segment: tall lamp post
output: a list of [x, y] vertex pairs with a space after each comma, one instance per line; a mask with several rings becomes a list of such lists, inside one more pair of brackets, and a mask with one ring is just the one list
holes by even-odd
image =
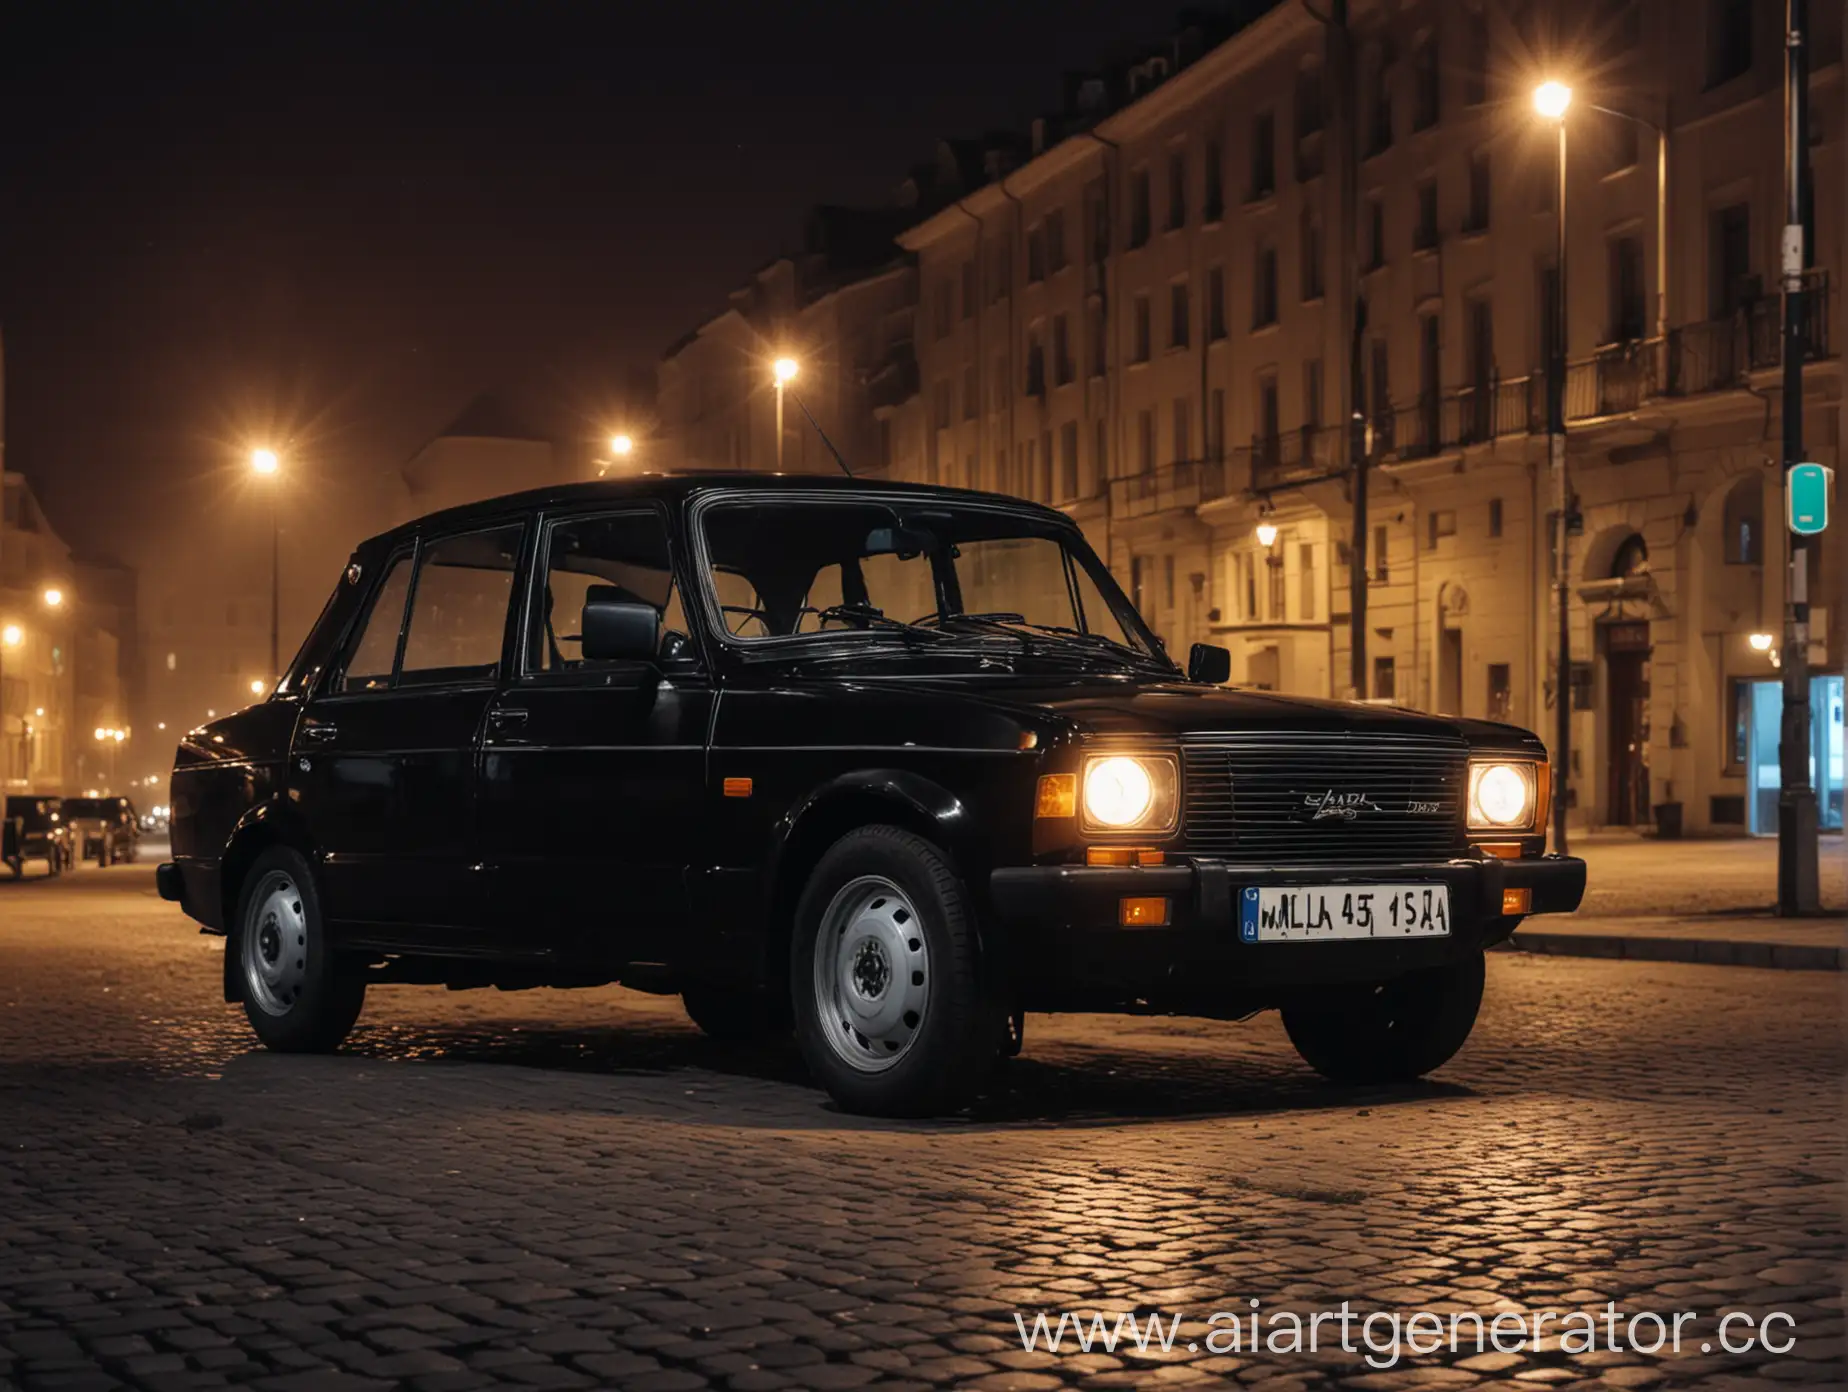
[[[7, 651], [19, 649], [23, 642], [23, 631], [20, 625], [12, 622], [0, 627], [0, 697], [3, 697], [5, 687], [3, 677], [4, 659]], [[0, 784], [4, 784], [10, 777], [11, 754], [4, 741], [4, 703], [0, 699]]]
[[1556, 706], [1554, 824], [1554, 851], [1564, 855], [1568, 848], [1568, 808], [1571, 777], [1571, 687], [1568, 543], [1569, 508], [1565, 398], [1567, 318], [1566, 258], [1567, 134], [1565, 116], [1572, 99], [1571, 89], [1558, 81], [1547, 81], [1534, 90], [1534, 104], [1541, 117], [1555, 123], [1557, 134], [1557, 171], [1553, 324], [1546, 367], [1549, 468], [1553, 488], [1554, 546], [1558, 616], [1555, 694]]
[[[271, 620], [270, 643], [270, 671], [272, 679], [279, 675], [279, 502], [273, 481], [270, 494], [272, 531]], [[251, 466], [257, 474], [272, 477], [279, 472], [280, 460], [276, 452], [267, 448], [258, 448], [251, 453]]]
[[777, 358], [772, 366], [775, 389], [776, 468], [779, 473], [783, 472], [784, 458], [784, 399], [786, 386], [798, 376], [798, 364], [794, 359], [786, 356]]

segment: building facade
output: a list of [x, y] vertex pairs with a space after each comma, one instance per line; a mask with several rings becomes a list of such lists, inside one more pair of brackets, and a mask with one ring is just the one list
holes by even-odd
[[[1691, 831], [1773, 830], [1784, 551], [1780, 473], [1782, 5], [1763, 0], [1608, 0], [1504, 6], [1356, 3], [1351, 61], [1304, 6], [1280, 5], [1198, 57], [1157, 51], [1091, 95], [1109, 109], [1073, 120], [1022, 163], [900, 234], [917, 261], [917, 396], [907, 404], [924, 444], [897, 475], [1001, 489], [1066, 508], [1174, 650], [1205, 640], [1232, 648], [1234, 680], [1286, 692], [1364, 697], [1552, 730], [1555, 700], [1573, 703], [1573, 818], [1583, 825], [1677, 824]], [[1805, 432], [1808, 458], [1835, 465], [1840, 418], [1843, 119], [1840, 12], [1818, 7], [1811, 37], [1811, 167]], [[1573, 518], [1567, 559], [1572, 663], [1562, 682], [1557, 666], [1544, 377], [1556, 324], [1557, 128], [1533, 112], [1533, 87], [1560, 74], [1576, 88], [1567, 129], [1565, 387]], [[1843, 561], [1839, 527], [1825, 535], [1814, 632], [1816, 765], [1825, 825], [1841, 825]], [[1357, 406], [1368, 428], [1364, 656], [1357, 684], [1351, 647], [1355, 526], [1349, 421]], [[1659, 216], [1656, 129], [1666, 129], [1666, 217]], [[1355, 238], [1355, 297], [1343, 293], [1345, 228]], [[1352, 204], [1340, 177], [1354, 131]]]

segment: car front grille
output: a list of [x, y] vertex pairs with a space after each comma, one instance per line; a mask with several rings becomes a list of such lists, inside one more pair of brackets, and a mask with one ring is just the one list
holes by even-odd
[[1444, 860], [1465, 850], [1461, 807], [1467, 780], [1467, 747], [1459, 738], [1368, 733], [1248, 731], [1183, 734], [1184, 816], [1180, 848], [1190, 854], [1266, 864], [1385, 863]]

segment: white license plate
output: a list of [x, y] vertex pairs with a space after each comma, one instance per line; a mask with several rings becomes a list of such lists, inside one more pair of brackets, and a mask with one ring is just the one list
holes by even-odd
[[1342, 940], [1447, 936], [1450, 932], [1450, 909], [1446, 884], [1422, 884], [1312, 885], [1249, 887], [1241, 891], [1239, 921], [1240, 939], [1245, 942]]

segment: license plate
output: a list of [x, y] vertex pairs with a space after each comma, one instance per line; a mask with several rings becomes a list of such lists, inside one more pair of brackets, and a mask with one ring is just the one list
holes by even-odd
[[1248, 887], [1241, 892], [1239, 928], [1242, 942], [1342, 940], [1446, 936], [1451, 932], [1447, 885], [1424, 883], [1315, 886], [1311, 885]]

